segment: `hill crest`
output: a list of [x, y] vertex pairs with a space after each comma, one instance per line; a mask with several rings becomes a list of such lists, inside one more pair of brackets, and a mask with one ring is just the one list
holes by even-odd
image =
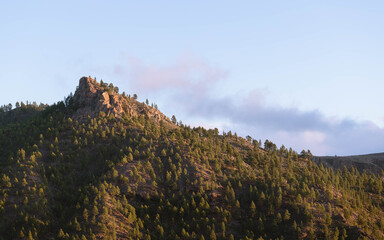
[[147, 116], [152, 119], [158, 121], [163, 121], [171, 123], [168, 117], [166, 116], [157, 109], [148, 105], [139, 102], [134, 98], [130, 96], [126, 96], [125, 93], [119, 94], [118, 88], [113, 86], [113, 84], [107, 84], [101, 81], [100, 83], [90, 77], [82, 77], [79, 81], [79, 85], [73, 97], [73, 102], [76, 107], [73, 117], [77, 120], [85, 120], [89, 116], [92, 118], [98, 116], [100, 112], [104, 112], [107, 116], [111, 114], [116, 118], [135, 117], [142, 115]]

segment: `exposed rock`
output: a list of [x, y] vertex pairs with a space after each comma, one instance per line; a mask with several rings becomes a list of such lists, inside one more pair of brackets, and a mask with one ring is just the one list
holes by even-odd
[[142, 115], [146, 115], [150, 118], [159, 121], [163, 120], [165, 122], [171, 123], [168, 117], [167, 117], [158, 110], [139, 102], [134, 99], [119, 94], [112, 89], [102, 85], [90, 77], [82, 77], [79, 82], [79, 86], [76, 91], [73, 97], [74, 102], [77, 107], [76, 111], [74, 114], [73, 118], [77, 120], [85, 120], [88, 116], [93, 117], [97, 117], [101, 111], [107, 114], [107, 115], [112, 114], [117, 118], [121, 118], [125, 116], [130, 117], [134, 117]]

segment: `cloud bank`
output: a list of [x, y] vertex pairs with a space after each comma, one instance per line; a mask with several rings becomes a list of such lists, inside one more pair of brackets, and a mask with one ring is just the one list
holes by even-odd
[[219, 128], [235, 131], [242, 136], [249, 135], [257, 139], [268, 139], [279, 145], [283, 144], [296, 150], [309, 149], [317, 155], [345, 155], [382, 152], [384, 148], [384, 130], [370, 121], [358, 122], [351, 119], [335, 119], [326, 116], [317, 110], [309, 111], [302, 111], [294, 107], [286, 108], [279, 106], [267, 106], [266, 101], [267, 96], [261, 89], [253, 89], [245, 96], [237, 94], [223, 96], [217, 94], [221, 82], [228, 76], [227, 72], [214, 67], [203, 61], [192, 56], [182, 56], [173, 64], [165, 66], [146, 64], [138, 59], [130, 58], [126, 66], [116, 66], [114, 71], [117, 76], [128, 79], [133, 89], [140, 90], [142, 94], [160, 97], [166, 100], [164, 105], [182, 119], [184, 123], [193, 125], [206, 122], [202, 125], [212, 126], [217, 122]]

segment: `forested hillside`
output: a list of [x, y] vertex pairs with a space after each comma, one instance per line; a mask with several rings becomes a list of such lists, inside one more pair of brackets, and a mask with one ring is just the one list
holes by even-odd
[[315, 163], [308, 152], [297, 152], [266, 140], [264, 144], [250, 137], [244, 139], [231, 132], [221, 133], [216, 129], [192, 128], [165, 116], [153, 104], [137, 102], [135, 95], [119, 94], [119, 90], [111, 84], [96, 81], [90, 78], [82, 78], [75, 94], [52, 106], [7, 108], [0, 115], [0, 239], [237, 239], [384, 239], [384, 220], [383, 171], [377, 174], [361, 173], [354, 168], [334, 170]]

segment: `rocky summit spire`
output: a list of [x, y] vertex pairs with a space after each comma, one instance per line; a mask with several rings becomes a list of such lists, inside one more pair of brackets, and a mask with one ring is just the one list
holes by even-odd
[[100, 84], [99, 84], [93, 79], [89, 77], [82, 77], [79, 82], [79, 85], [75, 93], [74, 97], [74, 101], [81, 106], [92, 106], [97, 103], [98, 95], [98, 90], [102, 90], [100, 88]]
[[86, 119], [88, 116], [95, 117], [102, 111], [108, 115], [112, 113], [115, 117], [120, 118], [125, 116], [130, 117], [142, 115], [146, 115], [151, 118], [158, 121], [163, 120], [167, 122], [171, 122], [168, 118], [158, 110], [147, 105], [139, 102], [132, 98], [120, 94], [112, 87], [105, 84], [101, 84], [89, 77], [82, 77], [79, 82], [79, 85], [73, 97], [74, 102], [77, 107], [76, 111], [74, 114], [74, 118], [79, 120]]

